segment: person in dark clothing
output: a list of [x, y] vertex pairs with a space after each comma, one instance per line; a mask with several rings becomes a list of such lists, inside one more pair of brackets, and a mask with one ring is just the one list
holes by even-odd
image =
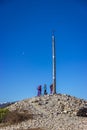
[[40, 84], [37, 89], [38, 91], [38, 92], [37, 96], [41, 96], [41, 94], [42, 88]]
[[51, 84], [50, 87], [50, 94], [53, 94], [53, 84]]
[[47, 88], [45, 83], [44, 86], [44, 95], [47, 95]]

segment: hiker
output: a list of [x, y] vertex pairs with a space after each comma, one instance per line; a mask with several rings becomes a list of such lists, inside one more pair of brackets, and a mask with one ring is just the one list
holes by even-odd
[[45, 83], [44, 86], [44, 95], [47, 95], [47, 88]]
[[37, 97], [38, 96], [42, 95], [41, 94], [42, 89], [41, 91], [41, 85], [39, 85], [37, 89], [38, 91]]
[[53, 94], [53, 84], [51, 84], [50, 87], [50, 94]]

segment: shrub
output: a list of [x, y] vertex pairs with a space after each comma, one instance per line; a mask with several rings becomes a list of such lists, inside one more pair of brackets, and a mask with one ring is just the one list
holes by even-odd
[[14, 111], [10, 111], [7, 109], [0, 109], [0, 123], [4, 123], [9, 124], [7, 123], [11, 124], [18, 123], [29, 119], [33, 119], [33, 114], [31, 113], [26, 112], [22, 111], [20, 111], [20, 112], [16, 110]]
[[12, 111], [14, 112], [9, 112], [5, 117], [3, 120], [4, 123], [8, 123], [12, 124], [21, 122], [29, 119], [33, 119], [33, 115], [31, 114], [29, 114], [24, 112]]
[[8, 114], [9, 110], [4, 108], [0, 108], [0, 123], [2, 123], [7, 114]]

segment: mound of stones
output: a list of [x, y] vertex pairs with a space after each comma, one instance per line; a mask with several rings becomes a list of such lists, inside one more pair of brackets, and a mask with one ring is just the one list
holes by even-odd
[[[46, 130], [87, 130], [87, 101], [82, 99], [77, 98], [69, 95], [61, 94], [57, 94], [53, 95], [46, 95], [23, 100], [24, 101], [17, 102], [7, 108], [11, 111], [16, 111], [20, 112], [21, 111], [26, 112], [33, 115], [33, 119], [28, 120], [19, 124], [14, 125], [5, 127], [1, 130], [13, 130], [22, 129], [39, 128], [43, 128], [44, 130], [48, 129]], [[83, 118], [84, 117], [86, 118]]]
[[[84, 99], [79, 99], [75, 97], [67, 95], [59, 94], [55, 94], [57, 95], [48, 95], [37, 97], [36, 97], [29, 99], [24, 100], [20, 102], [15, 103], [15, 104], [10, 106], [9, 109], [11, 111], [16, 110], [20, 111], [22, 110], [32, 112], [32, 114], [36, 115], [39, 114], [47, 115], [50, 114], [54, 115], [63, 114], [78, 115], [79, 115], [80, 110], [81, 111], [82, 113], [84, 110], [85, 116], [87, 113], [87, 101], [83, 100]], [[81, 108], [85, 108], [83, 110], [82, 112], [81, 110], [83, 109]], [[80, 115], [82, 115], [81, 113]]]
[[[73, 116], [74, 115], [78, 115], [78, 114], [82, 108], [84, 108], [82, 112], [84, 113], [84, 117], [87, 113], [87, 106], [86, 108], [87, 104], [87, 101], [83, 100], [84, 99], [80, 99], [67, 95], [58, 94], [56, 95], [48, 95], [43, 97], [45, 98], [41, 97], [33, 98], [31, 101], [31, 103], [35, 105], [35, 106], [39, 106], [42, 110], [46, 111], [46, 113], [54, 115], [63, 114], [68, 114]], [[82, 115], [81, 113], [80, 115]]]

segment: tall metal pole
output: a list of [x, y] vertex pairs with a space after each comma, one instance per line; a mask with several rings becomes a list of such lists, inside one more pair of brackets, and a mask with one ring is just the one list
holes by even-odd
[[55, 45], [55, 37], [53, 33], [52, 36], [52, 61], [53, 67], [52, 65], [53, 69], [53, 94], [56, 94], [56, 58]]

